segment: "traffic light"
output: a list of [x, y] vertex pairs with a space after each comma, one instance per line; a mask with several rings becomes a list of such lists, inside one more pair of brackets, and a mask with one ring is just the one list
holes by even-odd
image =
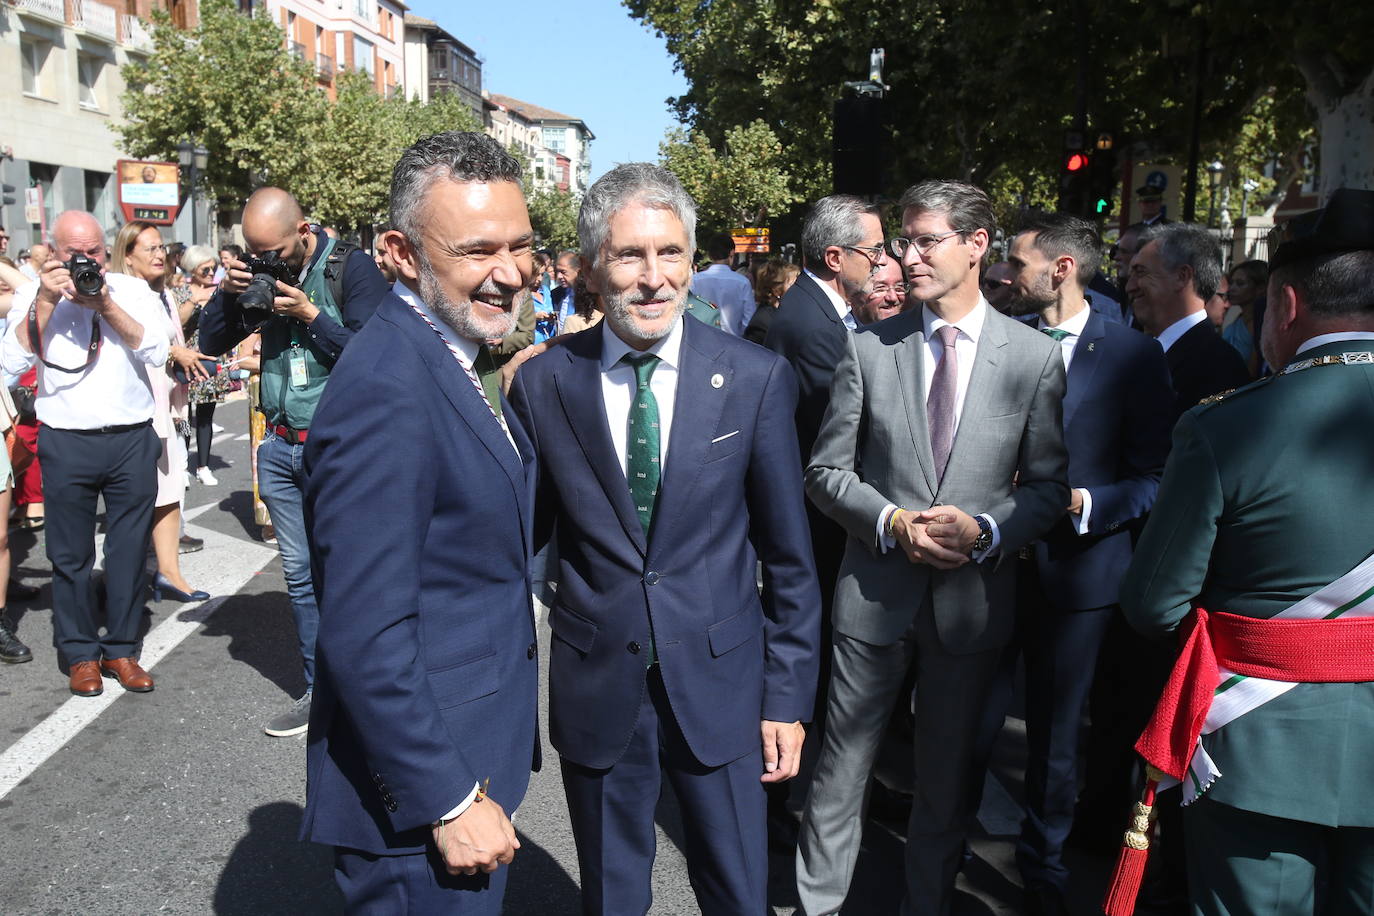
[[1093, 155], [1089, 170], [1090, 176], [1090, 198], [1093, 208], [1087, 217], [1102, 220], [1107, 218], [1115, 211], [1119, 179], [1115, 154], [1108, 151], [1099, 151]]
[[1061, 170], [1059, 204], [1058, 209], [1063, 212], [1081, 216], [1087, 215], [1088, 209], [1090, 185], [1089, 179], [1092, 157], [1087, 151], [1077, 149], [1066, 151]]
[[14, 204], [17, 201], [13, 195], [16, 190], [15, 186], [8, 184], [0, 184], [0, 203], [6, 206]]

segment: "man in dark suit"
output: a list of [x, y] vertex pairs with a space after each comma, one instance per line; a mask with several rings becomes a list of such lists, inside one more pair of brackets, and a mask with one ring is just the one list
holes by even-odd
[[851, 337], [835, 374], [829, 407], [807, 470], [807, 495], [848, 533], [834, 604], [834, 651], [824, 741], [806, 807], [797, 858], [799, 914], [837, 913], [846, 898], [862, 835], [868, 774], [909, 666], [916, 664], [915, 790], [906, 849], [907, 912], [948, 915], [976, 781], [983, 778], [977, 758], [977, 739], [991, 682], [1013, 629], [1015, 564], [1000, 561], [1046, 533], [1070, 503], [1061, 411], [1065, 370], [1055, 342], [991, 308], [979, 293], [979, 270], [995, 227], [991, 204], [981, 189], [955, 181], [930, 181], [910, 188], [901, 198], [903, 235], [890, 243], [906, 272], [908, 294], [924, 305]]
[[[538, 525], [541, 539], [551, 524], [560, 556], [558, 596], [551, 610], [550, 733], [558, 752], [577, 846], [585, 914], [648, 912], [655, 840], [654, 809], [666, 776], [682, 803], [689, 874], [703, 913], [756, 913], [766, 911], [767, 862], [764, 785], [794, 776], [814, 696], [819, 606], [804, 517], [801, 475], [793, 424], [795, 381], [785, 361], [750, 343], [683, 317], [694, 246], [695, 206], [671, 172], [643, 163], [618, 166], [593, 184], [580, 206], [579, 237], [592, 288], [603, 299], [606, 320], [522, 365], [511, 388], [511, 404], [532, 435], [539, 461]], [[756, 587], [757, 560], [763, 564], [763, 594]]]
[[1173, 394], [1163, 351], [1147, 337], [1099, 314], [1085, 302], [1085, 287], [1101, 257], [1101, 242], [1090, 223], [1066, 214], [1049, 214], [1031, 218], [1012, 241], [1008, 261], [1013, 270], [1011, 314], [1033, 316], [1029, 323], [1058, 342], [1068, 378], [1062, 417], [1071, 491], [1069, 514], [1033, 545], [1034, 559], [1022, 562], [1019, 586], [1021, 633], [1026, 675], [1026, 723], [1028, 746], [1025, 818], [1016, 852], [1030, 916], [1068, 914], [1064, 896], [1069, 874], [1061, 854], [1074, 817], [1080, 724], [1098, 653], [1109, 623], [1117, 615], [1118, 585], [1131, 558], [1131, 526], [1149, 512], [1168, 451], [1173, 415]]
[[1173, 685], [1199, 693], [1205, 704], [1188, 710], [1204, 733], [1162, 715], [1175, 740], [1141, 739], [1145, 750], [1168, 751], [1192, 800], [1183, 814], [1193, 912], [1202, 916], [1245, 913], [1369, 913], [1374, 895], [1374, 799], [1369, 790], [1370, 758], [1374, 745], [1374, 665], [1369, 651], [1374, 524], [1369, 437], [1374, 417], [1374, 190], [1337, 189], [1324, 209], [1295, 217], [1276, 231], [1284, 241], [1273, 250], [1263, 342], [1265, 359], [1278, 374], [1186, 413], [1178, 423], [1158, 499], [1122, 587], [1122, 607], [1133, 625], [1162, 639], [1191, 633]]
[[1140, 249], [1132, 260], [1126, 288], [1136, 315], [1146, 333], [1156, 338], [1166, 353], [1176, 395], [1176, 417], [1206, 397], [1247, 383], [1251, 379], [1242, 357], [1223, 341], [1206, 318], [1205, 303], [1214, 295], [1222, 280], [1222, 256], [1219, 243], [1209, 231], [1195, 224], [1167, 223], [1142, 232]]
[[532, 267], [532, 233], [520, 185], [520, 165], [483, 134], [450, 132], [422, 139], [403, 154], [393, 173], [390, 231], [382, 239], [399, 271], [398, 283], [337, 365], [312, 424], [307, 449], [307, 510], [321, 614], [318, 649], [319, 673], [311, 712], [304, 838], [335, 846], [336, 877], [350, 912], [446, 912], [500, 914], [507, 870], [519, 844], [507, 814], [521, 802], [536, 757], [537, 661], [529, 566], [535, 481], [532, 448], [518, 421], [504, 407], [494, 382], [478, 375], [491, 363], [482, 342], [509, 334]]

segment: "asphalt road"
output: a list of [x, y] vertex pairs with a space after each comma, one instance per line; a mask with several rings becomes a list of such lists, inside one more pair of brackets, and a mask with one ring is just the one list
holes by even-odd
[[[36, 660], [0, 670], [0, 914], [126, 913], [329, 914], [340, 912], [330, 850], [297, 840], [304, 799], [305, 736], [278, 740], [263, 735], [261, 726], [304, 690], [291, 616], [275, 546], [262, 543], [250, 507], [246, 403], [239, 399], [220, 406], [212, 466], [220, 485], [191, 484], [185, 505], [189, 532], [206, 539], [205, 550], [181, 557], [187, 580], [217, 597], [199, 606], [148, 601], [143, 658], [158, 682], [152, 694], [127, 694], [110, 680], [101, 699], [72, 698], [52, 647], [51, 596], [41, 533], [11, 532], [16, 577], [44, 588], [39, 599], [9, 609]], [[528, 796], [515, 817], [523, 846], [512, 867], [505, 912], [559, 916], [579, 913], [576, 859], [556, 764], [533, 776]], [[1019, 882], [1012, 860], [1023, 741], [1019, 719], [1007, 719], [971, 846], [976, 856], [960, 877], [958, 915], [1019, 913]], [[897, 913], [901, 892], [902, 824], [874, 817], [870, 822], [846, 914]], [[697, 913], [680, 850], [682, 834], [670, 788], [658, 805], [659, 853], [654, 873], [654, 914]], [[790, 857], [773, 857], [771, 899], [776, 914], [789, 914], [795, 898]], [[1085, 862], [1075, 893], [1082, 913], [1092, 912], [1105, 881], [1106, 858]], [[541, 626], [540, 641], [547, 648], [548, 626]]]

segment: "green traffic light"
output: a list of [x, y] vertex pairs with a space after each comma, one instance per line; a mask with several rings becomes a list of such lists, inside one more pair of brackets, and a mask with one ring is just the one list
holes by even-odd
[[1110, 205], [1108, 200], [1104, 198], [1099, 198], [1096, 203], [1096, 213], [1100, 215], [1108, 212]]

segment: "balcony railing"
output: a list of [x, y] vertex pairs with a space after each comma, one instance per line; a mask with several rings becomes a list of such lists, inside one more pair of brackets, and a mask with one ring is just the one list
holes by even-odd
[[117, 12], [114, 8], [91, 0], [71, 0], [72, 25], [83, 29], [89, 33], [106, 39], [113, 42], [118, 40]]
[[139, 50], [151, 50], [153, 46], [152, 38], [147, 26], [136, 16], [129, 14], [121, 14], [120, 20], [122, 43], [131, 48]]
[[301, 42], [290, 41], [287, 47], [289, 55], [303, 62], [306, 58], [305, 47]]
[[316, 54], [316, 70], [318, 77], [321, 81], [328, 82], [332, 80], [335, 74], [335, 64], [334, 60], [331, 56], [323, 54]]
[[66, 21], [66, 14], [63, 0], [14, 0], [13, 5], [19, 12], [34, 14], [61, 23]]

